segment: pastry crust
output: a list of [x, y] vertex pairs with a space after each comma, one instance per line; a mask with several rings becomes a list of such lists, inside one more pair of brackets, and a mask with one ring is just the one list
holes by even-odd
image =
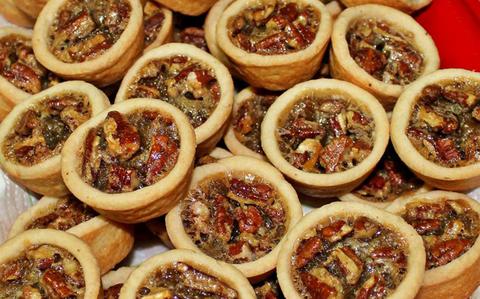
[[433, 0], [339, 0], [347, 7], [360, 5], [367, 4], [378, 4], [392, 7], [403, 11], [407, 13], [411, 13], [424, 7], [428, 5]]
[[130, 69], [125, 76], [115, 99], [115, 103], [121, 102], [127, 99], [127, 93], [130, 87], [135, 81], [138, 74], [145, 65], [154, 60], [162, 59], [179, 55], [190, 57], [205, 64], [212, 69], [220, 87], [221, 95], [216, 107], [206, 121], [195, 129], [196, 140], [197, 144], [197, 156], [201, 156], [211, 151], [222, 137], [228, 126], [233, 103], [233, 82], [227, 69], [214, 57], [192, 45], [176, 43], [170, 43], [150, 51], [139, 59]]
[[[150, 50], [158, 47], [166, 43], [170, 42], [173, 38], [173, 20], [172, 11], [164, 7], [161, 8], [161, 9], [164, 15], [164, 18], [161, 29], [159, 31], [154, 41], [144, 49], [143, 53], [144, 53]], [[144, 7], [144, 9], [145, 9], [149, 2], [155, 2], [152, 0], [148, 0]]]
[[126, 0], [131, 7], [129, 20], [125, 29], [116, 43], [96, 58], [82, 62], [72, 63], [63, 62], [52, 53], [49, 48], [49, 31], [51, 26], [57, 18], [58, 12], [61, 8], [68, 0], [51, 0], [45, 5], [35, 24], [33, 35], [33, 48], [36, 56], [40, 63], [50, 70], [62, 77], [69, 80], [82, 80], [90, 82], [97, 86], [102, 87], [109, 85], [121, 79], [143, 50], [143, 41], [144, 37], [143, 26], [143, 7], [140, 1], [134, 0]]
[[0, 246], [0, 265], [16, 258], [21, 253], [33, 245], [41, 245], [45, 244], [54, 246], [65, 250], [76, 258], [82, 268], [85, 285], [85, 298], [103, 298], [103, 294], [101, 289], [100, 276], [100, 271], [96, 260], [89, 247], [80, 239], [68, 233], [50, 229], [37, 229], [24, 232], [13, 238], [8, 240]]
[[116, 270], [109, 271], [109, 272], [102, 276], [101, 280], [103, 289], [106, 290], [111, 287], [118, 284], [123, 284], [127, 280], [130, 275], [136, 268], [137, 267], [121, 267]]
[[[122, 223], [136, 223], [145, 221], [162, 215], [169, 211], [186, 192], [188, 185], [188, 178], [191, 174], [195, 152], [195, 138], [193, 130], [186, 117], [180, 110], [166, 103], [149, 99], [137, 99], [114, 105], [85, 123], [76, 130], [66, 142], [62, 151], [62, 174], [64, 182], [75, 196], [105, 216]], [[121, 113], [132, 112], [147, 109], [156, 111], [173, 119], [176, 125], [181, 142], [177, 162], [167, 175], [152, 185], [131, 192], [117, 193], [105, 193], [89, 185], [82, 179], [80, 172], [85, 139], [90, 129], [96, 127], [103, 122], [110, 111], [117, 111]]]
[[[280, 196], [286, 216], [286, 231], [290, 231], [295, 224], [299, 221], [303, 213], [296, 192], [288, 182], [284, 180], [280, 172], [267, 163], [250, 157], [234, 156], [234, 157], [222, 159], [215, 163], [204, 165], [195, 169], [190, 185], [189, 190], [196, 188], [200, 182], [215, 175], [229, 173], [234, 171], [250, 173], [259, 177], [275, 187]], [[197, 247], [185, 230], [181, 216], [182, 209], [180, 203], [166, 215], [166, 225], [168, 234], [175, 247], [188, 249], [202, 253], [201, 249]], [[277, 258], [282, 240], [269, 253], [258, 259], [253, 261], [233, 265], [252, 281], [256, 281], [268, 275], [274, 269], [277, 262]]]
[[396, 151], [402, 160], [416, 175], [429, 184], [437, 188], [446, 190], [457, 191], [468, 190], [480, 186], [480, 161], [466, 166], [451, 168], [441, 166], [427, 159], [417, 151], [406, 134], [406, 132], [414, 105], [425, 86], [445, 81], [464, 78], [480, 84], [480, 74], [460, 69], [447, 69], [435, 72], [411, 84], [400, 97], [398, 103], [395, 107], [392, 117], [391, 128], [391, 138]]
[[22, 11], [16, 6], [14, 0], [3, 0], [0, 6], [0, 14], [4, 16], [7, 21], [16, 25], [29, 28], [33, 28], [35, 21]]
[[234, 45], [229, 36], [228, 31], [229, 21], [235, 16], [245, 9], [251, 6], [256, 1], [250, 0], [242, 0], [234, 3], [225, 10], [218, 22], [216, 35], [217, 43], [222, 51], [228, 56], [233, 66], [234, 71], [252, 86], [274, 90], [284, 90], [289, 88], [298, 83], [312, 78], [319, 68], [331, 34], [332, 22], [331, 16], [324, 5], [320, 1], [312, 0], [299, 0], [294, 2], [304, 3], [310, 5], [318, 12], [319, 18], [319, 28], [312, 43], [302, 50], [288, 54], [266, 55], [262, 55], [255, 53], [250, 53]]
[[[62, 179], [60, 169], [60, 156], [59, 154], [31, 166], [22, 165], [9, 160], [5, 155], [4, 151], [0, 149], [0, 164], [5, 172], [15, 181], [23, 185], [34, 192], [45, 195], [54, 196], [62, 196], [69, 193]], [[36, 106], [46, 98], [68, 92], [76, 93], [85, 95], [90, 104], [92, 116], [104, 110], [110, 105], [106, 95], [94, 86], [85, 82], [79, 81], [70, 81], [58, 84], [50, 88], [32, 96], [27, 100], [15, 106], [14, 108], [3, 121], [0, 126], [0, 139], [2, 147], [8, 136], [14, 129], [20, 116], [32, 107]]]
[[196, 16], [200, 15], [209, 10], [212, 5], [214, 5], [217, 0], [154, 0], [163, 5], [176, 12], [187, 15], [192, 16]]
[[331, 73], [334, 78], [348, 81], [353, 83], [364, 89], [377, 97], [387, 110], [391, 110], [405, 87], [401, 85], [386, 83], [375, 78], [357, 64], [350, 54], [349, 47], [346, 39], [346, 35], [352, 23], [357, 20], [371, 18], [384, 20], [396, 27], [413, 35], [413, 41], [415, 46], [423, 56], [423, 68], [420, 72], [420, 77], [427, 74], [431, 73], [439, 68], [439, 56], [438, 51], [430, 35], [410, 16], [392, 8], [380, 5], [370, 4], [349, 8], [343, 11], [338, 17], [333, 28], [332, 37], [332, 46], [330, 52], [330, 65]]
[[179, 262], [186, 264], [195, 269], [218, 279], [237, 292], [239, 299], [251, 299], [256, 298], [254, 291], [248, 281], [235, 267], [220, 261], [218, 261], [207, 256], [190, 250], [182, 249], [175, 249], [149, 258], [134, 270], [129, 277], [121, 290], [120, 299], [135, 299], [137, 292], [143, 281], [158, 268], [172, 263]]
[[[321, 79], [309, 81], [299, 84], [282, 94], [269, 108], [262, 124], [261, 142], [263, 149], [269, 161], [288, 178], [299, 192], [315, 197], [331, 197], [340, 195], [351, 191], [367, 178], [370, 173], [381, 158], [387, 146], [389, 137], [388, 130], [389, 126], [386, 112], [377, 100], [369, 93], [350, 83], [332, 79]], [[327, 174], [308, 173], [293, 166], [284, 158], [280, 150], [276, 133], [279, 121], [301, 97], [310, 92], [325, 96], [331, 95], [333, 92], [339, 95], [345, 95], [362, 108], [369, 112], [375, 124], [373, 148], [368, 156], [356, 166], [345, 171]]]
[[[426, 271], [422, 287], [419, 291], [416, 298], [420, 299], [449, 298], [469, 298], [480, 283], [480, 238], [477, 238], [475, 242], [470, 249], [459, 257], [447, 264]], [[471, 208], [478, 214], [480, 214], [480, 205], [474, 200], [464, 194], [444, 191], [434, 191], [423, 194], [416, 195], [402, 201], [397, 201], [386, 210], [400, 216], [403, 212], [407, 204], [419, 201], [429, 203], [434, 203], [445, 199], [452, 200], [461, 200], [467, 202]]]
[[424, 275], [425, 255], [422, 239], [419, 236], [402, 218], [394, 216], [379, 209], [374, 208], [370, 206], [358, 203], [344, 203], [336, 202], [324, 206], [309, 213], [300, 221], [288, 235], [281, 248], [277, 268], [277, 275], [282, 291], [286, 298], [302, 298], [297, 292], [293, 283], [291, 274], [292, 270], [291, 261], [299, 244], [306, 232], [314, 228], [319, 224], [336, 216], [363, 216], [373, 220], [401, 235], [405, 241], [408, 254], [407, 271], [402, 281], [395, 291], [388, 298], [396, 298], [401, 299], [414, 298], [421, 285]]
[[[65, 231], [80, 238], [89, 246], [97, 260], [99, 265], [101, 274], [106, 273], [126, 257], [133, 247], [134, 239], [132, 227], [122, 224], [116, 223], [102, 216], [98, 216], [77, 225]], [[9, 239], [25, 231], [29, 225], [37, 219], [50, 213], [57, 207], [60, 198], [50, 197], [42, 197], [38, 203], [20, 215], [13, 224], [9, 234]]]
[[47, 1], [48, 0], [14, 0], [16, 1], [16, 5], [17, 7], [31, 18], [36, 19], [45, 5]]

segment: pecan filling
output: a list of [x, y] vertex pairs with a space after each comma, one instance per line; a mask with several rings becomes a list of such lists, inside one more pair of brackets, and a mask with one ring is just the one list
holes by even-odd
[[294, 1], [282, 0], [261, 0], [256, 2], [253, 6], [246, 9], [235, 17], [231, 19], [228, 25], [228, 33], [231, 40], [236, 46], [250, 53], [256, 53], [264, 55], [273, 55], [293, 53], [307, 48], [314, 40], [319, 28], [320, 18], [318, 14], [311, 5], [305, 5]]
[[91, 0], [69, 0], [61, 7], [55, 20], [49, 30], [49, 50], [60, 60], [67, 63], [78, 63], [94, 59], [98, 57], [104, 53], [116, 43], [127, 26], [130, 18], [131, 10], [130, 4], [124, 0], [103, 0], [99, 1]]
[[64, 198], [59, 201], [52, 212], [36, 219], [26, 228], [29, 229], [37, 229], [50, 228], [65, 231], [75, 226], [91, 219], [98, 215], [95, 211], [75, 198], [71, 197], [72, 198]]
[[175, 31], [174, 37], [174, 41], [177, 42], [190, 44], [195, 46], [207, 52], [208, 52], [208, 49], [207, 44], [205, 38], [205, 33], [203, 29], [199, 27], [188, 27], [183, 29], [176, 32]]
[[85, 286], [83, 270], [76, 258], [63, 249], [50, 245], [34, 245], [25, 250], [19, 257], [7, 263], [0, 265], [0, 298], [84, 298]]
[[364, 217], [348, 217], [346, 218], [330, 219], [329, 223], [321, 224], [307, 233], [305, 238], [300, 243], [292, 260], [292, 276], [297, 291], [305, 298], [385, 298], [395, 291], [404, 278], [407, 271], [407, 253], [401, 236], [371, 219]]
[[150, 62], [143, 67], [134, 81], [129, 87], [127, 93], [127, 99], [134, 98], [153, 98], [163, 100], [175, 106], [186, 114], [194, 128], [199, 127], [208, 119], [215, 109], [220, 99], [220, 87], [213, 71], [206, 65], [189, 57], [183, 56], [174, 56], [170, 58], [154, 60]]
[[382, 159], [377, 165], [375, 169], [366, 181], [353, 191], [353, 194], [365, 200], [373, 202], [390, 202], [401, 196], [410, 195], [417, 191], [424, 183], [412, 173], [409, 170], [402, 162], [395, 152], [391, 145], [387, 149], [387, 150]]
[[11, 34], [0, 39], [0, 75], [3, 77], [16, 87], [28, 93], [33, 94], [37, 93], [60, 82], [60, 79], [55, 75], [43, 67], [35, 58], [30, 40], [19, 35]]
[[195, 189], [191, 191], [181, 204], [182, 209], [181, 216], [185, 230], [196, 245], [206, 254], [220, 260], [236, 264], [254, 261], [269, 253], [280, 241], [286, 231], [287, 221], [279, 193], [269, 184], [250, 174], [239, 174], [232, 176], [222, 175], [206, 179]]
[[104, 192], [111, 193], [117, 193], [133, 191], [152, 185], [167, 175], [172, 170], [176, 163], [179, 155], [180, 141], [176, 124], [171, 118], [154, 111], [137, 111], [124, 115], [117, 111], [111, 111], [100, 125], [90, 130], [86, 137], [84, 145], [82, 167], [82, 174], [83, 180], [92, 186]]
[[406, 205], [406, 209], [402, 217], [422, 236], [427, 254], [427, 261], [426, 266], [427, 270], [447, 264], [459, 257], [470, 249], [475, 242], [480, 232], [480, 219], [478, 213], [471, 209], [468, 203], [462, 200], [452, 200], [444, 199], [440, 202], [433, 203], [421, 202], [414, 202]]
[[106, 290], [104, 290], [104, 299], [119, 299], [121, 289], [123, 286], [123, 284], [117, 284], [110, 287]]
[[174, 262], [160, 268], [146, 279], [138, 290], [136, 298], [152, 299], [157, 298], [206, 298], [219, 299], [238, 298], [237, 292], [220, 280], [190, 266], [180, 262]]
[[77, 127], [90, 118], [91, 114], [91, 108], [87, 96], [76, 93], [65, 93], [53, 96], [48, 96], [42, 101], [22, 114], [12, 132], [7, 138], [3, 145], [3, 152], [8, 159], [22, 165], [29, 166], [37, 164], [59, 154], [65, 141]]
[[409, 32], [400, 32], [387, 22], [373, 19], [363, 19], [354, 23], [348, 31], [346, 36], [351, 56], [362, 69], [378, 80], [391, 84], [406, 85], [417, 79], [423, 70], [423, 57], [413, 42], [413, 35]]
[[152, 1], [147, 1], [144, 7], [144, 35], [145, 33], [144, 42], [144, 46], [145, 48], [154, 42], [158, 35], [158, 34], [162, 28], [165, 18], [165, 16], [162, 10], [160, 5]]
[[255, 294], [256, 292], [256, 297], [259, 299], [281, 299], [285, 298], [280, 288], [280, 286], [276, 277], [276, 275], [273, 275], [266, 280], [254, 286]]
[[414, 147], [427, 159], [445, 167], [458, 167], [471, 165], [480, 161], [480, 83], [476, 83], [467, 81], [463, 82], [459, 80], [451, 82], [426, 86], [416, 102], [412, 112], [407, 130], [407, 135]]
[[364, 160], [371, 152], [374, 142], [374, 123], [371, 116], [352, 101], [339, 97], [323, 98], [315, 96], [305, 96], [291, 108], [283, 124], [278, 127], [277, 134], [279, 141], [279, 147], [285, 159], [292, 165], [301, 170], [313, 173], [328, 173], [341, 172], [354, 167]]
[[260, 154], [264, 154], [261, 145], [260, 137], [261, 133], [261, 124], [266, 113], [271, 104], [275, 101], [278, 95], [268, 92], [257, 92], [252, 97], [242, 102], [242, 103], [233, 117], [233, 128], [236, 139], [249, 149]]

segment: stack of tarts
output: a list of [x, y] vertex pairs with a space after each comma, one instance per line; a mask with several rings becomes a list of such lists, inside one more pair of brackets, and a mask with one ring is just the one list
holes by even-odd
[[[279, 299], [390, 298], [408, 299], [468, 298], [480, 284], [480, 203], [460, 192], [480, 187], [480, 74], [464, 70], [439, 70], [439, 57], [434, 41], [409, 14], [429, 4], [430, 0], [218, 0], [47, 0], [5, 0], [0, 11], [15, 23], [34, 29], [0, 28], [0, 166], [11, 179], [42, 198], [13, 222], [6, 242], [0, 246], [0, 298], [120, 299], [201, 298]], [[134, 247], [134, 228], [146, 228], [169, 249], [135, 265], [127, 257]], [[303, 209], [312, 204], [318, 208], [303, 217]]]

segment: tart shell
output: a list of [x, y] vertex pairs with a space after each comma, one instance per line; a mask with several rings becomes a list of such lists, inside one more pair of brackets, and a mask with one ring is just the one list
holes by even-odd
[[165, 17], [163, 21], [161, 29], [158, 33], [156, 39], [148, 46], [144, 49], [143, 53], [160, 46], [163, 44], [170, 42], [173, 38], [173, 16], [172, 11], [164, 7], [161, 8], [161, 9]]
[[423, 7], [428, 5], [433, 0], [339, 0], [347, 7], [360, 5], [367, 4], [377, 4], [389, 6], [403, 11], [407, 13], [411, 13], [422, 8]]
[[[289, 179], [298, 191], [312, 197], [330, 197], [337, 196], [351, 191], [366, 179], [381, 158], [387, 146], [389, 137], [388, 131], [389, 125], [387, 116], [385, 111], [375, 97], [358, 87], [350, 83], [333, 79], [319, 79], [298, 84], [281, 95], [269, 108], [262, 124], [261, 133], [261, 139], [262, 147], [269, 161]], [[310, 173], [297, 169], [284, 158], [279, 148], [276, 133], [280, 118], [287, 114], [290, 109], [302, 95], [314, 91], [326, 95], [333, 91], [346, 95], [361, 107], [365, 108], [371, 115], [375, 124], [373, 151], [357, 166], [342, 172], [327, 174], [320, 174]]]
[[447, 80], [452, 80], [456, 78], [466, 78], [480, 83], [480, 74], [460, 69], [447, 69], [440, 70], [420, 79], [409, 86], [401, 96], [393, 112], [391, 124], [391, 134], [392, 142], [398, 155], [407, 166], [419, 177], [427, 183], [437, 188], [452, 191], [462, 191], [471, 189], [480, 186], [480, 161], [467, 166], [452, 168], [445, 167], [438, 165], [422, 156], [415, 148], [406, 134], [406, 129], [409, 123], [409, 119], [417, 99], [425, 86]]
[[313, 77], [320, 67], [323, 56], [327, 47], [331, 33], [332, 23], [332, 19], [330, 14], [326, 8], [320, 1], [312, 0], [299, 0], [299, 2], [311, 5], [319, 13], [319, 27], [314, 40], [307, 48], [293, 53], [277, 55], [262, 55], [254, 53], [250, 53], [234, 45], [228, 35], [228, 26], [229, 20], [256, 1], [252, 0], [241, 0], [233, 3], [224, 11], [218, 22], [216, 36], [217, 44], [230, 60], [235, 72], [252, 86], [273, 90], [285, 90], [300, 82], [307, 80]]
[[167, 7], [172, 10], [186, 15], [193, 16], [197, 16], [202, 14], [210, 9], [210, 7], [218, 0], [154, 0], [157, 2]]
[[425, 254], [423, 246], [423, 241], [413, 228], [408, 225], [401, 217], [397, 217], [379, 209], [374, 208], [370, 206], [358, 203], [346, 203], [336, 202], [324, 206], [311, 212], [304, 217], [287, 236], [281, 248], [277, 268], [277, 275], [282, 291], [286, 298], [297, 299], [303, 298], [298, 293], [295, 288], [291, 278], [291, 259], [295, 252], [305, 232], [317, 226], [317, 224], [323, 221], [328, 221], [331, 217], [352, 215], [357, 216], [365, 216], [379, 223], [400, 234], [406, 242], [406, 248], [408, 251], [408, 269], [403, 280], [394, 292], [387, 298], [394, 299], [401, 299], [414, 298], [420, 286], [424, 276]]
[[7, 21], [16, 25], [29, 28], [33, 28], [35, 21], [22, 11], [16, 6], [14, 0], [3, 0], [2, 6], [0, 8], [0, 14], [4, 16]]
[[333, 28], [332, 37], [332, 46], [330, 52], [330, 67], [331, 73], [334, 78], [348, 81], [366, 90], [378, 98], [384, 107], [388, 110], [392, 109], [397, 99], [405, 88], [404, 86], [391, 84], [378, 80], [361, 68], [350, 55], [348, 44], [346, 40], [346, 35], [349, 29], [350, 24], [359, 19], [372, 18], [378, 18], [387, 21], [393, 25], [413, 33], [414, 37], [414, 44], [423, 55], [423, 70], [420, 75], [421, 76], [428, 74], [438, 69], [440, 61], [438, 51], [430, 35], [410, 16], [392, 8], [381, 5], [371, 4], [349, 8], [343, 11], [338, 17]]
[[103, 288], [105, 290], [115, 285], [119, 284], [123, 284], [127, 280], [130, 275], [136, 268], [137, 267], [121, 267], [116, 270], [113, 270], [103, 275], [101, 279]]
[[36, 19], [45, 5], [47, 1], [48, 0], [14, 0], [16, 1], [16, 5], [17, 7], [31, 18]]
[[[43, 195], [54, 196], [62, 196], [70, 193], [63, 181], [60, 170], [60, 155], [56, 155], [37, 164], [30, 166], [21, 165], [8, 160], [1, 149], [0, 151], [0, 164], [4, 171], [15, 181], [23, 185], [32, 191]], [[14, 107], [14, 108], [2, 122], [0, 126], [0, 142], [3, 146], [5, 140], [16, 125], [20, 115], [31, 107], [42, 101], [47, 97], [66, 92], [71, 92], [85, 94], [89, 100], [91, 107], [91, 117], [107, 108], [110, 104], [105, 94], [94, 86], [85, 82], [77, 81], [70, 81], [58, 84], [50, 88], [32, 96]]]
[[[178, 109], [167, 103], [150, 99], [136, 99], [134, 100], [114, 105], [83, 124], [68, 138], [62, 151], [62, 175], [65, 183], [73, 194], [79, 199], [96, 210], [101, 214], [116, 221], [124, 223], [136, 223], [145, 221], [162, 215], [169, 211], [184, 195], [187, 190], [189, 178], [192, 170], [195, 151], [195, 138], [193, 129], [189, 123], [187, 117]], [[84, 140], [90, 129], [98, 126], [106, 117], [110, 111], [118, 111], [123, 114], [141, 109], [150, 109], [172, 118], [176, 124], [181, 142], [177, 162], [168, 175], [158, 181], [154, 184], [132, 192], [110, 194], [101, 191], [84, 182], [79, 172], [81, 167]]]
[[[66, 231], [76, 236], [84, 241], [89, 246], [98, 262], [101, 274], [105, 273], [112, 269], [118, 263], [124, 259], [132, 249], [134, 241], [133, 233], [133, 229], [127, 225], [116, 223], [101, 216], [97, 216], [87, 221], [77, 225]], [[9, 239], [25, 231], [28, 226], [35, 220], [52, 212], [61, 198], [49, 197], [42, 197], [38, 203], [19, 216], [14, 223], [9, 233]]]
[[[451, 298], [469, 298], [480, 283], [480, 238], [477, 239], [471, 248], [461, 256], [447, 264], [433, 269], [427, 270], [423, 281], [423, 285], [416, 298], [420, 299]], [[466, 201], [474, 211], [480, 214], [480, 204], [466, 195], [461, 193], [442, 191], [433, 191], [427, 193], [413, 196], [405, 200], [396, 202], [388, 207], [387, 211], [394, 214], [400, 214], [404, 211], [406, 204], [417, 201], [432, 203], [442, 199], [456, 200], [460, 199]]]

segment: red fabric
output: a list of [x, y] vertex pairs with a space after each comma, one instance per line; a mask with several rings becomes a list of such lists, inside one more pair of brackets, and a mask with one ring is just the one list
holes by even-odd
[[433, 38], [436, 44], [440, 54], [441, 64], [441, 68], [462, 68], [476, 71], [480, 71], [480, 0], [433, 0], [430, 6], [419, 12], [416, 16], [417, 21], [428, 31]]

